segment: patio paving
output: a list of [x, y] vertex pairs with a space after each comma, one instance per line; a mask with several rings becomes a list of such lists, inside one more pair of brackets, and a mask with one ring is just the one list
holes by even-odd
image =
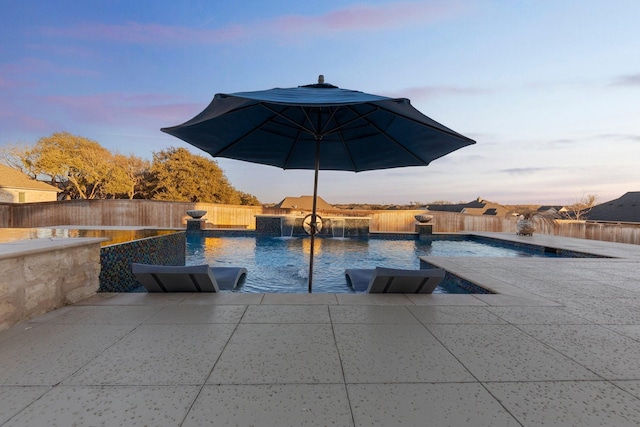
[[611, 256], [616, 258], [429, 258], [429, 262], [500, 293], [495, 295], [239, 294], [98, 294], [72, 306], [68, 306], [0, 331], [0, 426], [140, 425], [176, 426], [231, 425], [246, 426], [540, 426], [640, 426], [640, 246], [536, 235], [527, 237], [486, 232], [489, 236]]

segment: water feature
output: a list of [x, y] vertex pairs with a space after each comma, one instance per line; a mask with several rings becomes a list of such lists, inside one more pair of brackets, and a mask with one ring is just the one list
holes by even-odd
[[331, 222], [332, 237], [337, 238], [344, 238], [345, 236], [345, 222], [347, 222], [343, 219], [332, 219]]
[[[255, 234], [262, 236], [295, 237], [308, 237], [309, 220], [310, 214], [302, 213], [296, 215], [292, 214], [286, 215], [255, 215], [256, 223]], [[322, 226], [323, 227], [319, 227], [318, 237], [334, 237], [334, 232], [332, 229], [332, 224], [336, 223], [335, 237], [363, 237], [369, 235], [369, 229], [370, 217], [336, 217], [328, 216], [319, 216]]]
[[281, 237], [292, 237], [295, 224], [296, 217], [290, 216], [284, 216], [280, 218], [281, 222]]

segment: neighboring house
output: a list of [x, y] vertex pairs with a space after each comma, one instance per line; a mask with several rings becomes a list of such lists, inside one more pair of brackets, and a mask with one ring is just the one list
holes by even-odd
[[484, 200], [479, 197], [477, 199], [471, 202], [462, 204], [439, 204], [427, 205], [427, 209], [431, 211], [435, 211], [452, 212], [473, 215], [506, 216], [509, 214], [510, 210], [502, 205]]
[[588, 220], [601, 221], [637, 222], [640, 222], [640, 192], [627, 192], [624, 195], [617, 199], [600, 204], [595, 206], [585, 215]]
[[[310, 211], [312, 210], [313, 202], [313, 196], [302, 196], [300, 197], [287, 197], [274, 207], [276, 208], [283, 209], [288, 209]], [[320, 197], [317, 197], [317, 210], [330, 210], [335, 208], [326, 202]]]
[[537, 208], [537, 212], [543, 215], [553, 218], [560, 218], [567, 212], [567, 208], [564, 206], [560, 206], [544, 205]]
[[31, 178], [22, 172], [0, 163], [0, 202], [9, 203], [23, 203], [53, 201], [57, 201], [57, 195], [60, 191], [58, 188], [48, 184]]

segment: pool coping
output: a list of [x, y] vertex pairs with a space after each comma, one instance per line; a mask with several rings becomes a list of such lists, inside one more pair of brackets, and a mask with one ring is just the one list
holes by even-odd
[[22, 240], [13, 241], [0, 244], [0, 259], [8, 259], [28, 255], [50, 252], [50, 251], [89, 245], [95, 243], [101, 243], [110, 239], [107, 238], [98, 238], [94, 237], [80, 238], [57, 238], [45, 238]]
[[638, 245], [545, 235], [523, 236], [506, 233], [476, 232], [465, 232], [463, 233], [439, 233], [443, 234], [456, 234], [462, 236], [474, 236], [504, 241], [512, 243], [524, 244], [595, 255], [595, 257], [575, 258], [569, 257], [547, 258], [543, 257], [531, 258], [468, 257], [436, 257], [428, 256], [420, 257], [421, 261], [443, 269], [452, 274], [488, 290], [495, 294], [477, 294], [486, 297], [504, 296], [521, 299], [522, 305], [539, 305], [560, 306], [561, 304], [551, 299], [536, 295], [505, 281], [497, 279], [486, 273], [477, 271], [473, 267], [465, 266], [463, 260], [473, 258], [476, 262], [484, 260], [487, 264], [503, 264], [507, 258], [511, 266], [536, 266], [540, 268], [547, 268], [552, 267], [554, 263], [571, 261], [578, 263], [582, 262], [587, 263], [610, 262], [614, 260], [625, 262], [637, 259], [640, 263], [640, 246]]

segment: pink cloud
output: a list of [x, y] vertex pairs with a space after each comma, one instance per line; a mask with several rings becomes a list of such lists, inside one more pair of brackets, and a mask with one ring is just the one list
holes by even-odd
[[459, 3], [455, 1], [449, 2], [394, 2], [378, 5], [362, 4], [332, 11], [320, 16], [286, 16], [276, 19], [267, 25], [275, 32], [297, 33], [322, 32], [332, 33], [336, 32], [371, 31], [387, 29], [403, 28], [415, 24], [425, 24], [449, 17], [459, 12], [461, 8]]
[[44, 131], [50, 128], [52, 124], [48, 120], [37, 117], [22, 116], [17, 117], [18, 122], [23, 126], [21, 127], [31, 130], [40, 131]]
[[170, 26], [157, 24], [143, 24], [131, 22], [124, 24], [104, 24], [88, 23], [66, 28], [56, 28], [50, 27], [43, 30], [46, 35], [78, 39], [103, 40], [125, 43], [146, 44], [161, 44], [194, 43], [211, 44], [222, 43], [242, 39], [250, 35], [254, 31], [246, 27], [232, 26], [216, 30], [200, 29], [193, 29], [185, 27]]
[[152, 122], [154, 127], [159, 121], [164, 126], [175, 124], [184, 121], [199, 112], [202, 108], [202, 104], [186, 103], [164, 95], [150, 94], [137, 94], [110, 93], [84, 96], [53, 96], [45, 97], [44, 101], [53, 108], [64, 111], [64, 113], [72, 118], [83, 122], [115, 125], [147, 123]]
[[0, 88], [12, 88], [17, 86], [17, 83], [9, 80], [0, 75]]
[[31, 43], [24, 46], [31, 51], [43, 52], [48, 55], [65, 56], [71, 56], [75, 58], [81, 57], [84, 58], [94, 58], [98, 56], [98, 53], [90, 49], [73, 45], [57, 45], [52, 43], [50, 44], [37, 44]]
[[385, 94], [388, 96], [396, 98], [408, 98], [414, 101], [424, 100], [439, 96], [454, 95], [460, 95], [464, 96], [475, 95], [487, 92], [486, 89], [466, 87], [446, 86], [423, 86], [419, 87], [415, 87], [407, 88], [401, 91], [391, 94]]
[[618, 77], [614, 83], [614, 85], [623, 86], [640, 86], [640, 73], [636, 73], [638, 74], [634, 74], [622, 76]]
[[62, 75], [76, 77], [99, 76], [99, 72], [86, 69], [61, 66], [49, 61], [31, 57], [25, 57], [11, 63], [0, 64], [0, 88], [4, 93], [0, 95], [0, 99], [4, 97], [6, 102], [6, 97], [15, 90], [29, 88], [38, 88], [47, 82], [41, 76]]
[[124, 43], [147, 44], [168, 44], [187, 43], [214, 44], [243, 41], [252, 38], [294, 34], [307, 35], [333, 34], [343, 32], [387, 30], [429, 23], [456, 15], [462, 10], [461, 1], [424, 1], [392, 2], [379, 5], [361, 4], [331, 11], [317, 16], [290, 15], [248, 24], [234, 24], [215, 29], [197, 29], [151, 23], [147, 24], [134, 22], [119, 24], [86, 23], [70, 27], [47, 27], [42, 30], [45, 35], [78, 39], [103, 40]]
[[25, 57], [16, 62], [2, 65], [0, 72], [7, 74], [18, 76], [23, 76], [27, 74], [38, 74], [42, 73], [51, 74], [58, 74], [74, 76], [95, 76], [99, 74], [92, 70], [61, 66], [49, 61], [31, 57]]
[[0, 105], [0, 118], [3, 118], [12, 116], [12, 111], [8, 108], [2, 108]]
[[109, 93], [85, 96], [47, 96], [29, 95], [18, 104], [12, 99], [0, 97], [0, 128], [8, 130], [0, 140], [16, 137], [10, 135], [29, 135], [29, 138], [36, 138], [55, 131], [66, 130], [72, 132], [81, 132], [85, 129], [106, 128], [113, 132], [144, 132], [159, 133], [161, 127], [176, 125], [185, 121], [201, 111], [203, 107], [201, 103], [189, 103], [182, 99], [159, 94], [137, 94]]
[[14, 108], [0, 108], [0, 127], [13, 130], [18, 129], [23, 131], [36, 132], [42, 132], [50, 129], [52, 124], [48, 120], [36, 116], [31, 113], [27, 112], [18, 111]]
[[167, 126], [184, 122], [192, 117], [203, 109], [203, 104], [188, 103], [183, 104], [175, 104], [161, 105], [138, 107], [131, 110], [140, 116], [158, 119], [160, 119], [167, 122]]

